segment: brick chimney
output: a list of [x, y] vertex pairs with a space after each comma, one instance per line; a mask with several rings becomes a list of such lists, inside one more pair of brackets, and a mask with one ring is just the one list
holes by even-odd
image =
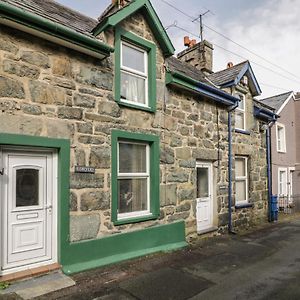
[[196, 41], [194, 40], [190, 40], [189, 37], [184, 37], [184, 45], [188, 47], [188, 48], [184, 50], [177, 55], [177, 58], [182, 61], [188, 63], [207, 74], [209, 74], [213, 73], [212, 69], [213, 63], [213, 45], [207, 41], [205, 40], [202, 42], [196, 43]]

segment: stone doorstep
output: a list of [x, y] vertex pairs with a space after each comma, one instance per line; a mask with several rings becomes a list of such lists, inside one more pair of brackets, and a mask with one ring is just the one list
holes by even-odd
[[0, 277], [0, 283], [3, 282], [11, 282], [20, 280], [32, 277], [43, 275], [53, 271], [61, 269], [61, 265], [57, 263], [53, 263], [45, 266], [42, 266], [26, 270], [9, 274], [1, 276]]

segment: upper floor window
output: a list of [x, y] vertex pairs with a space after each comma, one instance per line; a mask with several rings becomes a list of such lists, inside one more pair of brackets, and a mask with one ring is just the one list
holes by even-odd
[[148, 97], [147, 93], [148, 77], [148, 63], [147, 58], [148, 56], [146, 51], [123, 41], [121, 43], [121, 100], [131, 103], [148, 106]]
[[236, 186], [235, 193], [236, 205], [243, 204], [248, 202], [248, 161], [247, 157], [236, 157], [235, 160], [235, 188]]
[[156, 46], [155, 44], [121, 28], [116, 28], [115, 45], [115, 100], [121, 105], [148, 111], [154, 112], [156, 108]]
[[235, 128], [238, 129], [242, 130], [246, 130], [246, 121], [245, 106], [246, 108], [245, 99], [245, 95], [241, 94], [236, 94], [236, 97], [240, 98], [239, 104], [235, 111]]
[[281, 124], [277, 124], [276, 127], [276, 133], [277, 147], [277, 151], [280, 152], [286, 152], [286, 145], [285, 130], [285, 126]]

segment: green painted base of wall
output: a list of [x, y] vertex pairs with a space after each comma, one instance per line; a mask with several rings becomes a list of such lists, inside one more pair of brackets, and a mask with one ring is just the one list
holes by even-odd
[[166, 251], [178, 249], [186, 246], [187, 244], [185, 240], [185, 226], [183, 221], [174, 223], [147, 228], [145, 229], [122, 234], [118, 234], [103, 238], [94, 240], [69, 244], [69, 245], [61, 258], [62, 269], [65, 274], [71, 274], [90, 269], [100, 267], [106, 265], [116, 263], [125, 260], [142, 256], [152, 253], [162, 251]]

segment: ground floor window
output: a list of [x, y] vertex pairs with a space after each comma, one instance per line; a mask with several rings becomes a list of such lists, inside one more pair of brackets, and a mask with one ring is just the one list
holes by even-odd
[[150, 219], [157, 218], [159, 210], [159, 139], [157, 136], [146, 134], [131, 133], [122, 131], [114, 130], [112, 133], [112, 219], [114, 223], [128, 223]]
[[236, 157], [235, 158], [235, 197], [236, 205], [240, 205], [243, 204], [248, 203], [248, 158], [246, 157], [238, 156]]

